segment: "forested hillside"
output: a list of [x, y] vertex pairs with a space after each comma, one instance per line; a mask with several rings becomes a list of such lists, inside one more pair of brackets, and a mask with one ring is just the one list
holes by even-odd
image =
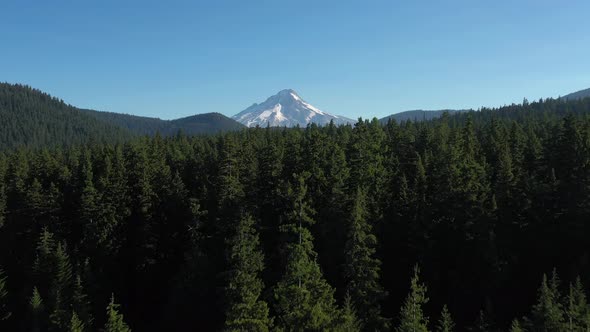
[[201, 114], [174, 120], [166, 120], [122, 114], [80, 109], [65, 103], [59, 99], [25, 85], [0, 83], [0, 151], [19, 147], [40, 148], [60, 147], [94, 143], [121, 143], [138, 136], [160, 134], [166, 136], [175, 135], [181, 132], [187, 135], [194, 135], [213, 134], [225, 131], [239, 130], [245, 126], [219, 113], [211, 113]]
[[397, 122], [408, 121], [423, 121], [436, 119], [441, 117], [445, 113], [451, 114], [459, 112], [465, 112], [468, 110], [410, 110], [412, 111], [407, 111], [396, 113], [380, 119], [381, 122], [385, 124], [390, 120], [396, 120]]
[[213, 134], [225, 131], [239, 130], [245, 127], [241, 124], [219, 113], [208, 113], [172, 120], [163, 120], [156, 118], [144, 117], [126, 114], [94, 111], [86, 111], [96, 118], [116, 125], [126, 129], [133, 133], [140, 135], [153, 135], [157, 133], [166, 136], [175, 135], [181, 132], [188, 135]]
[[24, 85], [0, 83], [0, 150], [19, 147], [55, 147], [96, 142], [107, 143], [120, 142], [131, 137], [129, 132], [117, 126], [94, 118], [88, 115], [83, 111], [47, 94]]
[[354, 126], [309, 126], [305, 130], [257, 128], [204, 137], [182, 136], [141, 138], [122, 144], [88, 144], [51, 151], [20, 149], [0, 156], [0, 330], [47, 331], [127, 331], [234, 331], [303, 330], [366, 331], [586, 331], [590, 325], [590, 313], [585, 294], [590, 284], [590, 223], [590, 98], [578, 101], [549, 100], [450, 116], [435, 121], [380, 124], [378, 120], [360, 121]]

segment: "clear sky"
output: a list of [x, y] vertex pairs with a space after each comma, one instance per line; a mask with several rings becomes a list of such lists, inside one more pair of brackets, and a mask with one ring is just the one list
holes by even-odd
[[334, 1], [322, 0], [157, 1], [91, 0], [52, 1], [2, 0], [0, 6], [0, 81], [28, 84], [80, 107], [158, 117], [167, 119], [214, 111], [231, 116], [282, 89], [292, 88], [310, 103], [325, 111], [350, 117], [379, 117], [410, 109], [470, 108], [500, 105], [565, 94], [590, 87], [590, 0], [479, 1], [395, 0]]

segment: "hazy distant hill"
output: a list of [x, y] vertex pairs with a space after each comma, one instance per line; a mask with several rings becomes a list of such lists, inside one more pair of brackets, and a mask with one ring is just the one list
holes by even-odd
[[387, 123], [389, 119], [394, 119], [398, 122], [410, 120], [415, 121], [420, 121], [429, 120], [441, 117], [444, 112], [448, 112], [449, 114], [461, 112], [465, 112], [465, 110], [430, 110], [432, 111], [426, 110], [413, 110], [409, 111], [406, 111], [390, 115], [379, 120], [383, 123]]
[[578, 99], [590, 97], [590, 87], [589, 89], [581, 90], [567, 95], [560, 98], [562, 98], [568, 100]]
[[146, 135], [152, 135], [158, 132], [163, 135], [172, 135], [181, 131], [186, 134], [192, 135], [199, 134], [210, 134], [224, 131], [237, 130], [245, 127], [241, 124], [219, 113], [206, 113], [173, 120], [161, 120], [161, 119], [109, 112], [87, 111], [95, 118], [115, 124], [128, 130], [135, 134]]
[[21, 146], [35, 147], [46, 146], [59, 146], [93, 142], [106, 142], [121, 141], [132, 137], [130, 132], [116, 125], [93, 117], [83, 110], [67, 104], [59, 99], [25, 85], [16, 84], [0, 83], [0, 149], [15, 148]]

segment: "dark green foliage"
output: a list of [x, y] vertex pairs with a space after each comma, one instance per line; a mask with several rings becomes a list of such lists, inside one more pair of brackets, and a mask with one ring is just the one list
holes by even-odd
[[81, 321], [80, 320], [75, 312], [72, 312], [72, 313], [68, 329], [68, 332], [82, 332], [85, 330], [85, 326], [83, 322]]
[[444, 305], [441, 312], [440, 317], [437, 323], [436, 330], [438, 332], [450, 332], [454, 331], [455, 327], [455, 323], [453, 321], [450, 313], [446, 305]]
[[[3, 150], [0, 156], [0, 262], [6, 278], [4, 303], [12, 315], [1, 322], [3, 331], [71, 329], [73, 312], [86, 331], [101, 329], [107, 320], [103, 307], [112, 291], [118, 294], [127, 322], [138, 331], [195, 330], [252, 329], [276, 329], [378, 330], [384, 327], [383, 313], [417, 331], [441, 328], [436, 320], [452, 321], [438, 310], [448, 303], [457, 330], [494, 331], [508, 330], [515, 316], [522, 330], [578, 330], [588, 328], [587, 290], [581, 283], [589, 278], [590, 190], [590, 100], [550, 100], [449, 115], [430, 121], [381, 124], [363, 119], [355, 126], [309, 126], [304, 129], [253, 128], [211, 136], [192, 137], [180, 135], [136, 138], [122, 144], [98, 142], [61, 148]], [[556, 266], [566, 281], [562, 287], [556, 275], [547, 279], [536, 295], [536, 285], [542, 273]], [[407, 274], [417, 261], [424, 268], [408, 297]], [[429, 325], [425, 317], [437, 317]], [[426, 303], [425, 284], [430, 300]]]
[[514, 319], [511, 324], [509, 332], [521, 332], [525, 331], [521, 328], [519, 321], [516, 319]]
[[564, 314], [559, 291], [558, 288], [559, 284], [555, 270], [553, 273], [552, 279], [548, 281], [546, 275], [543, 275], [542, 283], [538, 291], [537, 303], [535, 305], [532, 310], [532, 326], [535, 331], [560, 331], [564, 330]]
[[44, 330], [46, 323], [45, 321], [46, 317], [44, 304], [38, 289], [34, 286], [33, 292], [29, 300], [29, 317], [30, 327], [31, 331], [36, 332]]
[[141, 135], [153, 135], [157, 133], [167, 136], [175, 135], [181, 132], [188, 135], [192, 135], [213, 134], [221, 132], [238, 130], [246, 127], [241, 124], [219, 113], [206, 113], [173, 120], [163, 120], [156, 118], [152, 118], [125, 114], [84, 110], [88, 114], [97, 119], [126, 129], [133, 133]]
[[282, 329], [288, 331], [323, 330], [333, 328], [338, 317], [338, 312], [333, 295], [334, 291], [324, 278], [317, 262], [317, 254], [313, 249], [312, 237], [307, 227], [315, 222], [311, 217], [312, 212], [307, 201], [307, 188], [305, 181], [309, 174], [294, 176], [294, 182], [289, 188], [290, 211], [288, 211], [287, 223], [281, 226], [284, 233], [290, 239], [286, 248], [287, 261], [284, 275], [274, 289], [274, 295], [277, 325]]
[[251, 217], [247, 216], [241, 218], [237, 224], [233, 238], [228, 242], [230, 267], [228, 284], [226, 288], [226, 299], [229, 308], [226, 310], [225, 331], [268, 331], [272, 323], [266, 302], [260, 299], [263, 286], [260, 275], [264, 267], [264, 261], [263, 256], [259, 249], [259, 242], [258, 235], [254, 227], [254, 221]]
[[400, 322], [396, 330], [399, 332], [428, 332], [428, 318], [423, 311], [423, 307], [429, 300], [426, 296], [426, 286], [420, 282], [419, 275], [419, 270], [418, 266], [415, 266], [413, 275], [411, 279], [410, 288], [410, 292], [403, 305], [400, 312]]
[[346, 294], [340, 318], [336, 326], [337, 326], [338, 331], [349, 332], [354, 332], [361, 331], [361, 325], [357, 317], [356, 311], [352, 302], [350, 295]]
[[4, 276], [4, 272], [0, 267], [0, 322], [6, 320], [11, 316], [11, 312], [8, 307], [8, 294], [7, 279], [5, 275]]
[[372, 231], [371, 225], [367, 219], [366, 202], [366, 193], [359, 186], [350, 211], [348, 237], [346, 244], [346, 256], [345, 275], [347, 282], [347, 292], [351, 298], [355, 308], [358, 308], [356, 312], [364, 330], [388, 330], [388, 321], [381, 316], [380, 302], [386, 295], [380, 284], [380, 261], [375, 258], [375, 248], [377, 244], [377, 240]]
[[107, 142], [122, 141], [131, 137], [129, 132], [113, 124], [99, 120], [79, 109], [67, 104], [60, 100], [27, 86], [0, 83], [0, 150], [25, 146], [32, 147], [63, 146], [94, 142]]
[[103, 329], [104, 332], [131, 332], [131, 330], [124, 321], [123, 315], [118, 312], [120, 305], [115, 303], [114, 295], [112, 295], [109, 303], [106, 310], [106, 314], [107, 320]]
[[579, 277], [577, 277], [575, 283], [570, 283], [568, 292], [565, 303], [565, 307], [566, 327], [567, 331], [588, 331], [590, 328], [590, 308], [588, 305], [583, 286]]

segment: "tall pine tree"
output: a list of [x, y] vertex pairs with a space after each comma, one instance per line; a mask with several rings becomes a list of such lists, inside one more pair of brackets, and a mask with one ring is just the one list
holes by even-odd
[[274, 289], [275, 307], [279, 327], [287, 331], [324, 330], [333, 328], [338, 316], [338, 312], [333, 295], [334, 291], [324, 278], [317, 262], [317, 255], [313, 248], [312, 236], [307, 227], [315, 222], [311, 217], [312, 212], [307, 201], [307, 188], [305, 184], [306, 173], [295, 177], [295, 183], [288, 189], [291, 210], [288, 216], [288, 223], [281, 226], [282, 230], [289, 238], [286, 248], [287, 256], [286, 270], [282, 278]]
[[366, 191], [359, 187], [356, 192], [350, 213], [348, 229], [348, 236], [346, 244], [346, 257], [345, 274], [347, 282], [347, 291], [351, 298], [362, 326], [363, 330], [378, 331], [384, 331], [389, 329], [389, 321], [381, 316], [380, 301], [387, 295], [379, 283], [381, 262], [375, 256], [375, 248], [378, 242], [372, 231], [372, 226], [367, 219], [366, 202]]
[[248, 215], [241, 218], [237, 224], [233, 238], [228, 243], [230, 271], [228, 271], [229, 279], [226, 289], [226, 299], [228, 303], [228, 308], [226, 312], [225, 331], [268, 331], [272, 324], [266, 302], [260, 298], [263, 287], [263, 283], [260, 278], [260, 274], [264, 268], [264, 258], [259, 248], [259, 238], [254, 226], [254, 219]]
[[423, 311], [422, 306], [428, 302], [428, 298], [426, 296], [427, 287], [419, 281], [419, 267], [416, 265], [414, 269], [414, 273], [411, 279], [410, 292], [403, 305], [400, 314], [400, 324], [396, 330], [398, 332], [428, 332], [428, 318]]

